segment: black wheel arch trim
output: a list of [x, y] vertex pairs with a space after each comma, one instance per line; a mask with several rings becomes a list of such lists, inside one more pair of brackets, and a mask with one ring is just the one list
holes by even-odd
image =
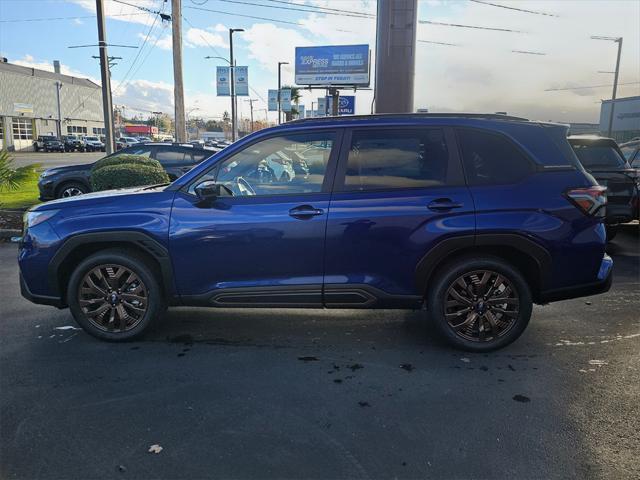
[[497, 233], [493, 234], [462, 235], [443, 240], [433, 247], [418, 263], [415, 273], [416, 284], [419, 292], [425, 294], [431, 277], [447, 256], [464, 249], [476, 247], [510, 247], [533, 260], [537, 265], [539, 274], [538, 283], [540, 291], [544, 290], [550, 276], [552, 267], [552, 258], [548, 250], [535, 241], [518, 234]]
[[173, 282], [173, 270], [168, 250], [156, 240], [144, 233], [133, 231], [111, 231], [107, 232], [94, 232], [75, 235], [66, 240], [50, 261], [48, 268], [48, 281], [52, 292], [57, 298], [62, 298], [62, 290], [58, 276], [60, 267], [72, 252], [79, 247], [90, 244], [116, 242], [131, 244], [143, 250], [157, 261], [161, 272], [165, 294], [172, 299], [176, 298]]

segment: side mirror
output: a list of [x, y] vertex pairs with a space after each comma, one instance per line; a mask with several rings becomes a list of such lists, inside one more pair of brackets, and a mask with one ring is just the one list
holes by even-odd
[[223, 185], [217, 183], [213, 181], [204, 181], [197, 185], [194, 190], [198, 199], [202, 202], [211, 202], [215, 200], [220, 197], [229, 196], [233, 195], [232, 191]]

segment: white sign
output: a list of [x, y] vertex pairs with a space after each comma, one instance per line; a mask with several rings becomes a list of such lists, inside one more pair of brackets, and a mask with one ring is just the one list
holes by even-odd
[[298, 112], [298, 118], [301, 119], [305, 118], [305, 106], [304, 104], [300, 104], [297, 108]]
[[326, 98], [327, 97], [318, 97], [317, 102], [317, 110], [318, 116], [326, 116], [327, 107]]
[[235, 94], [238, 96], [249, 96], [248, 71], [248, 66], [235, 66]]
[[278, 109], [278, 90], [276, 89], [269, 89], [268, 92], [268, 110], [271, 111], [277, 111]]
[[230, 96], [230, 90], [229, 67], [219, 66], [216, 69], [216, 86], [217, 96]]

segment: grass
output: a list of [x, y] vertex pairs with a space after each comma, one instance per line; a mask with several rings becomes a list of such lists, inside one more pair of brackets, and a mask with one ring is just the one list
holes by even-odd
[[0, 209], [25, 209], [40, 202], [39, 199], [39, 193], [37, 185], [38, 181], [38, 173], [33, 173], [17, 190], [11, 191], [4, 190], [0, 192]]

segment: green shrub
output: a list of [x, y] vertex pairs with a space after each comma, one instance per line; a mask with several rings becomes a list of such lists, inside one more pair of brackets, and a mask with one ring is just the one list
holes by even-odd
[[169, 178], [158, 162], [154, 161], [159, 166], [154, 166], [142, 164], [119, 164], [103, 166], [97, 170], [92, 171], [91, 182], [93, 191], [97, 191], [113, 189], [168, 183]]
[[113, 165], [130, 164], [135, 164], [153, 166], [153, 167], [162, 168], [158, 161], [141, 155], [123, 154], [112, 157], [107, 157], [97, 161], [92, 168], [92, 172], [107, 166]]

